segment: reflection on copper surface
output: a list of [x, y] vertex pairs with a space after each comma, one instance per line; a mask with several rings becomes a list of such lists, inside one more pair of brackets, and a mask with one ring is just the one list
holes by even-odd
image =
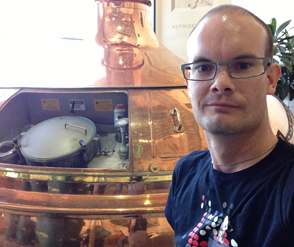
[[105, 67], [106, 75], [90, 86], [114, 87], [116, 86], [139, 87], [180, 86], [185, 86], [185, 81], [182, 77], [179, 64], [183, 62], [164, 47], [159, 44], [152, 29], [148, 16], [148, 9], [149, 1], [97, 1], [98, 13], [98, 29], [96, 37], [96, 43], [104, 48], [104, 57], [101, 64]]
[[165, 218], [162, 214], [148, 215], [135, 215], [127, 217], [122, 215], [118, 216], [90, 217], [81, 217], [77, 218], [69, 215], [65, 218], [61, 218], [57, 215], [52, 214], [48, 217], [38, 215], [1, 213], [0, 222], [0, 245], [4, 247], [18, 247], [22, 246], [45, 247], [95, 247], [100, 246], [117, 247], [120, 242], [127, 246], [139, 246], [137, 245], [131, 245], [136, 236], [130, 233], [130, 223], [144, 218], [145, 226], [144, 230], [146, 235], [145, 239], [140, 239], [140, 246], [157, 246], [168, 247], [173, 246], [173, 232]]
[[140, 1], [101, 1], [97, 1], [98, 13], [98, 31], [96, 36], [96, 40], [97, 44], [101, 46], [108, 45], [123, 44], [142, 47], [156, 48], [159, 44], [151, 27], [147, 11], [149, 7], [144, 4], [138, 3]]
[[[195, 122], [193, 113], [189, 98], [185, 89], [178, 89], [171, 89], [129, 90], [130, 110], [130, 117], [132, 124], [130, 127], [130, 135], [133, 141], [130, 144], [130, 149], [132, 153], [134, 168], [147, 171], [152, 163], [160, 164], [161, 171], [173, 169], [178, 158], [194, 150], [203, 149], [207, 149], [207, 146], [203, 130]], [[174, 131], [174, 120], [169, 111], [175, 107], [179, 109], [181, 113], [182, 122], [185, 129], [181, 134]], [[143, 140], [150, 140], [148, 141], [141, 141]]]
[[137, 69], [143, 66], [144, 62], [141, 51], [139, 48], [123, 45], [117, 46], [119, 45], [114, 45], [112, 46], [103, 48], [105, 53], [103, 63], [107, 68], [107, 69], [118, 70], [124, 70]]

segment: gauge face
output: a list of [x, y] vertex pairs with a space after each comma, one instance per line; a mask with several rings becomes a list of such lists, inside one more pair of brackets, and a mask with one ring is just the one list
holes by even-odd
[[122, 118], [117, 121], [118, 126], [123, 127], [127, 125], [129, 123], [128, 118]]

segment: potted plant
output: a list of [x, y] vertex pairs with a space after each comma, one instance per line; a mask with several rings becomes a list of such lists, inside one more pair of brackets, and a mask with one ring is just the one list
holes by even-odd
[[273, 35], [274, 57], [274, 62], [280, 64], [282, 69], [282, 73], [278, 82], [277, 88], [275, 94], [278, 97], [283, 100], [288, 96], [289, 101], [294, 100], [294, 36], [289, 36], [289, 30], [293, 28], [287, 29], [288, 26], [291, 20], [285, 22], [278, 27], [277, 26], [276, 19], [273, 17], [268, 25], [271, 30]]

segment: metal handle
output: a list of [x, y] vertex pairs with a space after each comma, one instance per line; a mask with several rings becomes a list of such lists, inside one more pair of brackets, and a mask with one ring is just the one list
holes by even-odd
[[69, 123], [65, 123], [65, 128], [66, 130], [66, 126], [69, 125], [74, 127], [79, 128], [85, 131], [85, 135], [87, 135], [87, 129], [83, 127]]
[[174, 126], [174, 131], [178, 133], [184, 132], [184, 127], [182, 125], [182, 121], [179, 110], [177, 108], [173, 108], [175, 109], [170, 110], [170, 114], [174, 116], [176, 115], [178, 119], [179, 124], [178, 126]]
[[83, 140], [81, 140], [79, 141], [80, 147], [81, 145], [80, 151], [83, 157], [83, 161], [86, 162], [90, 161], [89, 160], [89, 159], [86, 152], [87, 151], [86, 149], [86, 145]]

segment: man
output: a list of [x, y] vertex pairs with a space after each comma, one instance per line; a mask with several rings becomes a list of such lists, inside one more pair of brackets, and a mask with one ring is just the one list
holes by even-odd
[[188, 64], [182, 66], [193, 108], [195, 119], [205, 132], [209, 150], [196, 151], [180, 159], [175, 168], [165, 212], [167, 219], [175, 232], [175, 247], [206, 246], [236, 246], [255, 247], [293, 246], [294, 222], [294, 146], [276, 137], [269, 124], [266, 96], [274, 94], [281, 71], [279, 65], [272, 63], [273, 50], [271, 33], [266, 24], [248, 11], [233, 5], [222, 5], [210, 11], [204, 16], [190, 35], [187, 45]]
[[119, 229], [114, 230], [116, 231], [115, 237], [117, 241], [117, 247], [124, 247], [125, 236], [124, 233]]
[[147, 232], [147, 220], [140, 215], [134, 217], [129, 219], [129, 234], [128, 239], [129, 247], [148, 247], [149, 245], [149, 240]]

